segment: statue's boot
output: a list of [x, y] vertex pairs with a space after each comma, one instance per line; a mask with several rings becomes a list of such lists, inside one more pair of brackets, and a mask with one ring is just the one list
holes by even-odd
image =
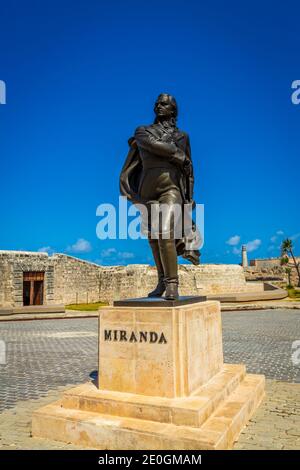
[[178, 280], [173, 280], [175, 281], [167, 281], [166, 284], [166, 288], [165, 299], [168, 300], [176, 300], [179, 298], [178, 287]]
[[178, 277], [177, 254], [176, 249], [175, 242], [174, 238], [164, 239], [161, 238], [158, 240], [160, 252], [160, 258], [162, 263], [164, 275], [164, 279], [166, 287], [165, 300], [175, 300], [179, 298], [178, 289]]
[[149, 241], [152, 251], [154, 260], [156, 265], [158, 276], [158, 283], [155, 289], [148, 294], [148, 297], [161, 297], [165, 291], [166, 286], [165, 285], [164, 276], [164, 272], [160, 254], [159, 244], [157, 239], [149, 239]]

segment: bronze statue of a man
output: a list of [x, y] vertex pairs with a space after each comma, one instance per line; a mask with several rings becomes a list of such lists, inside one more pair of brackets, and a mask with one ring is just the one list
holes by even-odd
[[[145, 204], [149, 209], [153, 203], [167, 208], [160, 220], [158, 234], [154, 239], [149, 229], [148, 236], [158, 274], [158, 283], [155, 289], [147, 295], [151, 297], [161, 297], [165, 291], [165, 299], [174, 300], [178, 298], [178, 269], [177, 256], [180, 255], [198, 265], [200, 253], [197, 249], [188, 249], [185, 235], [179, 236], [175, 229], [176, 221], [176, 214], [175, 207], [181, 207], [185, 204], [193, 204], [193, 191], [194, 181], [190, 145], [188, 134], [178, 129], [176, 125], [178, 110], [175, 98], [168, 94], [160, 94], [156, 101], [154, 109], [156, 116], [154, 123], [147, 126], [141, 126], [137, 128], [133, 137], [129, 139], [130, 150], [120, 176], [120, 187], [121, 193], [134, 203]], [[149, 226], [154, 223], [149, 215]]]

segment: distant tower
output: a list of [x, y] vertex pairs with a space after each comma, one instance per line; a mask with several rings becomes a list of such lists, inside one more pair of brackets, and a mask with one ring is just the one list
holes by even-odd
[[246, 245], [242, 245], [242, 267], [248, 267], [247, 250]]
[[4, 81], [0, 80], [0, 105], [2, 105], [6, 104], [6, 85]]

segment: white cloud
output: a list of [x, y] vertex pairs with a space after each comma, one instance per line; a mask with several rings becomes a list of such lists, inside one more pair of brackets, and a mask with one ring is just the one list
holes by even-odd
[[231, 237], [225, 242], [231, 246], [235, 246], [239, 244], [240, 240], [240, 236], [236, 235]]
[[100, 255], [102, 259], [103, 258], [107, 258], [112, 256], [116, 254], [117, 250], [114, 248], [110, 248], [102, 250]]
[[92, 249], [90, 242], [82, 238], [80, 238], [72, 245], [67, 247], [66, 251], [73, 253], [86, 253], [91, 251]]
[[117, 256], [120, 258], [125, 259], [127, 259], [134, 258], [134, 253], [130, 252], [118, 252]]
[[54, 253], [55, 250], [49, 246], [44, 246], [46, 247], [42, 247], [38, 249], [38, 252], [51, 254]]
[[300, 233], [298, 233], [293, 235], [289, 238], [293, 241], [295, 241], [300, 237]]
[[273, 235], [270, 239], [273, 245], [276, 242], [280, 236], [280, 239], [284, 234], [285, 233], [281, 230], [278, 230], [275, 235]]
[[[236, 236], [230, 238], [226, 243], [230, 244], [233, 248], [232, 249], [232, 253], [236, 255], [241, 255], [242, 247], [243, 246], [236, 246], [240, 243], [240, 238], [237, 234]], [[247, 252], [251, 252], [257, 249], [258, 249], [262, 242], [260, 239], [255, 239], [245, 244]]]
[[135, 254], [131, 252], [123, 251], [125, 252], [119, 251], [118, 251], [114, 248], [109, 248], [101, 251], [100, 255], [101, 259], [107, 258], [111, 258], [111, 259], [116, 261], [121, 259], [122, 260], [133, 258], [134, 258]]
[[279, 239], [277, 238], [281, 238], [284, 234], [285, 233], [281, 230], [278, 230], [275, 235], [273, 235], [270, 239], [273, 245], [277, 240]]
[[252, 241], [251, 241], [246, 244], [246, 248], [248, 252], [251, 252], [256, 250], [257, 249], [258, 249], [262, 242], [260, 239], [256, 239]]

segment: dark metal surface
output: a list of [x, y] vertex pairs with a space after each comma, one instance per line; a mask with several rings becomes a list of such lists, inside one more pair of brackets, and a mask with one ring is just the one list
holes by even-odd
[[207, 300], [206, 296], [181, 296], [176, 300], [167, 300], [163, 297], [149, 298], [151, 297], [138, 298], [126, 299], [122, 300], [114, 301], [113, 306], [136, 307], [172, 307], [190, 304], [201, 302], [203, 302]]
[[[154, 205], [164, 206], [164, 215], [158, 225], [154, 220], [151, 210], [145, 217], [143, 224], [147, 229], [148, 236], [158, 274], [158, 283], [164, 280], [167, 298], [178, 299], [178, 265], [177, 256], [180, 255], [195, 264], [199, 264], [200, 251], [196, 249], [190, 249], [187, 240], [187, 234], [180, 230], [181, 238], [178, 239], [178, 221], [176, 221], [176, 207], [186, 204], [193, 204], [193, 197], [194, 177], [189, 138], [188, 134], [178, 128], [176, 122], [178, 109], [175, 98], [167, 94], [160, 94], [156, 101], [154, 109], [156, 116], [154, 123], [147, 126], [139, 126], [136, 130], [134, 136], [129, 141], [130, 149], [120, 176], [120, 188], [122, 195], [127, 197], [131, 202], [143, 204], [149, 208]], [[154, 237], [152, 230], [155, 226], [157, 233]]]

